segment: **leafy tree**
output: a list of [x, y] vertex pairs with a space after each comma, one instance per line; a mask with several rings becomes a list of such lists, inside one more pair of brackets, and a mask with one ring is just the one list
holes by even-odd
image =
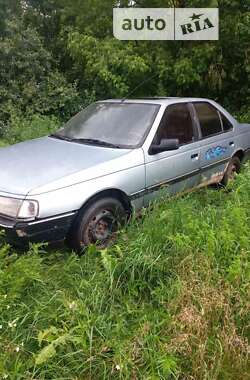
[[59, 117], [68, 117], [71, 113], [76, 111], [79, 98], [74, 85], [69, 85], [62, 74], [56, 69], [50, 52], [45, 49], [37, 32], [30, 27], [26, 28], [16, 20], [8, 22], [5, 33], [5, 37], [0, 40], [0, 99], [1, 129], [5, 128], [12, 112], [21, 112], [28, 115], [33, 113], [48, 114], [53, 114]]
[[69, 51], [73, 60], [78, 67], [79, 88], [88, 89], [94, 93], [99, 98], [109, 96], [118, 97], [125, 96], [128, 92], [130, 83], [136, 83], [144, 78], [144, 77], [150, 70], [145, 59], [138, 54], [134, 48], [134, 43], [125, 44], [114, 39], [106, 39], [100, 40], [91, 36], [74, 31], [69, 34], [68, 45]]

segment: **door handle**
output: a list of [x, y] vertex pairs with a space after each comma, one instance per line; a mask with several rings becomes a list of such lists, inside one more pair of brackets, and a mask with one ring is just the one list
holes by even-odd
[[230, 141], [232, 142], [229, 142], [229, 145], [233, 147], [234, 147], [234, 141]]
[[192, 154], [191, 157], [192, 160], [198, 160], [199, 156], [199, 155], [197, 152], [196, 154]]

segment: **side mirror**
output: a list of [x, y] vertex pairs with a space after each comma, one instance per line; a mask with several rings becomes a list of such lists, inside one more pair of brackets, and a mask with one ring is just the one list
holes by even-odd
[[167, 151], [178, 150], [179, 148], [179, 139], [163, 139], [159, 145], [155, 144], [152, 144], [149, 150], [149, 154], [152, 155]]

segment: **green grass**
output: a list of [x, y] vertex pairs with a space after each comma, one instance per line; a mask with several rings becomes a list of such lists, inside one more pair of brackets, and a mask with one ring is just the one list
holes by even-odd
[[85, 255], [80, 257], [65, 249], [52, 250], [38, 245], [33, 246], [25, 253], [16, 252], [1, 240], [0, 263], [0, 377], [10, 379], [82, 379], [190, 379], [247, 380], [249, 372], [248, 362], [249, 346], [249, 283], [250, 269], [249, 260], [250, 238], [250, 171], [248, 167], [237, 180], [231, 189], [219, 191], [207, 189], [178, 198], [162, 200], [155, 205], [153, 211], [146, 211], [142, 219], [136, 220], [120, 234], [115, 245], [107, 250], [99, 252], [92, 246]]

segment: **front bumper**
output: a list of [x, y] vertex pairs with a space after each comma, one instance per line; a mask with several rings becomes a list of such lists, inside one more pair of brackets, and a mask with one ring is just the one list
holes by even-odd
[[5, 230], [6, 237], [9, 242], [17, 245], [24, 244], [31, 242], [35, 243], [38, 242], [53, 242], [60, 241], [65, 239], [74, 220], [77, 212], [72, 212], [70, 213], [64, 214], [44, 219], [39, 219], [31, 222], [27, 222], [10, 219], [0, 216], [0, 228]]

